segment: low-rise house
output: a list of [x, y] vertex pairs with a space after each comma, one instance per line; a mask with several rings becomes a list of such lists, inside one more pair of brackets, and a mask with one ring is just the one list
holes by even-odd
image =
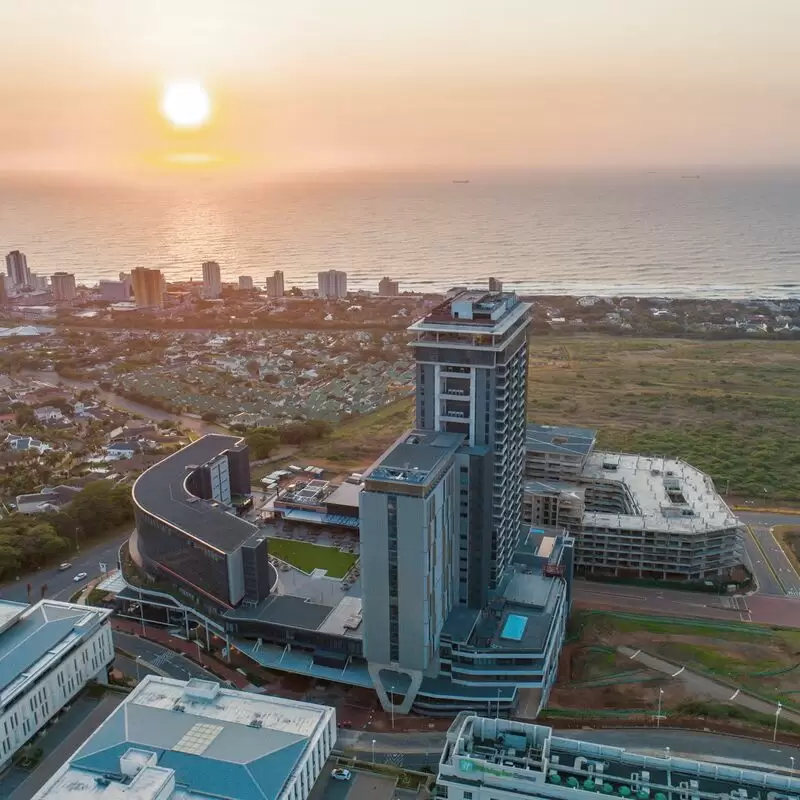
[[41, 453], [52, 449], [51, 446], [39, 440], [29, 436], [22, 436], [14, 434], [8, 434], [3, 444], [10, 450], [18, 452], [37, 452]]
[[111, 458], [118, 459], [129, 458], [142, 451], [141, 443], [137, 441], [121, 441], [109, 444], [105, 449], [106, 454]]
[[69, 505], [81, 489], [73, 486], [60, 485], [55, 487], [44, 488], [40, 493], [20, 495], [15, 498], [18, 513], [29, 514], [42, 513], [62, 510]]
[[34, 409], [33, 413], [38, 423], [58, 422], [64, 419], [64, 415], [60, 409], [50, 405]]

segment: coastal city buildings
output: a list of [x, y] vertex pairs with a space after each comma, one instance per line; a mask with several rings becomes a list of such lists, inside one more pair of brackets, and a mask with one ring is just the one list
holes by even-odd
[[274, 514], [340, 533], [360, 527], [358, 571], [340, 578], [303, 573], [269, 555], [269, 528], [256, 525], [238, 515], [248, 479], [246, 447], [234, 437], [211, 435], [200, 439], [141, 474], [133, 488], [137, 528], [129, 547], [132, 561], [156, 584], [135, 580], [122, 594], [123, 613], [132, 616], [147, 605], [149, 618], [188, 628], [190, 618], [263, 666], [375, 689], [385, 710], [449, 716], [463, 709], [511, 711], [533, 718], [546, 703], [555, 677], [571, 601], [573, 540], [557, 528], [523, 526], [521, 502], [524, 460], [525, 333], [528, 307], [511, 294], [465, 293], [436, 308], [412, 328], [418, 360], [418, 426], [403, 436], [363, 475], [363, 485], [335, 488], [318, 479], [298, 481], [274, 500]]
[[277, 269], [271, 276], [267, 276], [266, 281], [266, 288], [268, 296], [273, 299], [278, 299], [283, 297], [285, 293], [284, 280], [284, 273]]
[[129, 300], [131, 295], [131, 285], [130, 280], [125, 281], [121, 280], [116, 281], [112, 280], [101, 280], [98, 285], [99, 292], [102, 300], [110, 303], [125, 302]]
[[112, 635], [108, 619], [112, 611], [52, 600], [44, 599], [31, 606], [0, 600], [0, 773], [12, 760], [15, 753], [39, 731], [92, 680], [106, 682], [108, 668], [114, 658]]
[[338, 736], [334, 708], [223, 688], [218, 683], [196, 679], [183, 681], [151, 675], [145, 677], [40, 790], [34, 796], [34, 800], [120, 800], [201, 800], [212, 797], [246, 800], [306, 800], [325, 765]]
[[490, 292], [503, 292], [503, 285], [502, 280], [494, 277], [490, 277], [488, 281], [488, 287]]
[[697, 760], [671, 755], [668, 747], [657, 754], [643, 755], [626, 749], [555, 735], [551, 728], [519, 721], [483, 717], [462, 713], [455, 719], [448, 732], [437, 775], [437, 794], [452, 800], [560, 800], [572, 796], [606, 795], [612, 797], [665, 800], [669, 797], [692, 798], [728, 798], [767, 797], [772, 799], [794, 797], [800, 793], [800, 779], [791, 774], [745, 768], [738, 765]]
[[140, 267], [131, 270], [131, 283], [137, 307], [145, 309], [156, 309], [163, 308], [164, 302], [163, 296], [164, 292], [163, 276], [160, 270]]
[[202, 264], [203, 286], [203, 294], [206, 299], [217, 299], [221, 296], [222, 286], [220, 265], [214, 261], [207, 261]]
[[320, 298], [337, 299], [347, 297], [347, 273], [339, 270], [332, 269], [327, 271], [318, 272], [318, 293]]
[[399, 296], [399, 282], [388, 277], [383, 277], [378, 284], [378, 295], [381, 296], [394, 297]]
[[6, 256], [6, 268], [10, 286], [8, 288], [13, 288], [19, 291], [31, 285], [30, 272], [25, 254], [18, 250], [10, 251]]
[[248, 291], [254, 288], [253, 278], [250, 276], [238, 276], [238, 286], [240, 290]]
[[575, 535], [575, 570], [599, 576], [619, 576], [665, 580], [698, 581], [725, 576], [742, 563], [743, 532], [741, 524], [715, 489], [709, 477], [686, 462], [675, 459], [595, 451], [595, 430], [563, 426], [527, 425], [524, 518], [529, 525], [554, 525]]
[[51, 288], [54, 301], [59, 302], [70, 302], [74, 300], [76, 296], [76, 283], [74, 274], [65, 272], [56, 272], [51, 277]]

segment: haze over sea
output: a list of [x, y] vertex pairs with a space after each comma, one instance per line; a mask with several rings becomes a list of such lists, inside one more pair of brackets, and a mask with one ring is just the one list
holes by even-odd
[[203, 260], [218, 260], [226, 280], [250, 274], [259, 286], [274, 268], [285, 271], [287, 286], [315, 287], [317, 271], [332, 268], [347, 270], [349, 289], [374, 289], [384, 274], [400, 280], [402, 290], [444, 290], [459, 284], [482, 284], [493, 274], [521, 293], [673, 296], [678, 297], [800, 297], [800, 171], [701, 171], [699, 179], [671, 169], [637, 173], [478, 175], [414, 178], [358, 178], [230, 186], [206, 175], [168, 186], [81, 186], [16, 180], [0, 182], [0, 249], [23, 249], [33, 272], [48, 275], [60, 269], [75, 273], [80, 282], [91, 284], [137, 266], [162, 268], [169, 280], [199, 279]]

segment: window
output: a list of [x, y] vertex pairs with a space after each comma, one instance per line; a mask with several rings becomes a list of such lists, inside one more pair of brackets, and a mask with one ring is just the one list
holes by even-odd
[[473, 795], [472, 791], [465, 790], [463, 794], [463, 796], [464, 800], [472, 800], [473, 796]]

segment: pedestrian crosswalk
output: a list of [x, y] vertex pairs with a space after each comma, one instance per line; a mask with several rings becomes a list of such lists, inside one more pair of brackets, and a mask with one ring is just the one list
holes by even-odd
[[384, 757], [384, 763], [390, 765], [394, 766], [399, 768], [403, 766], [404, 759], [402, 754], [398, 753], [393, 753], [391, 754], [386, 754]]

